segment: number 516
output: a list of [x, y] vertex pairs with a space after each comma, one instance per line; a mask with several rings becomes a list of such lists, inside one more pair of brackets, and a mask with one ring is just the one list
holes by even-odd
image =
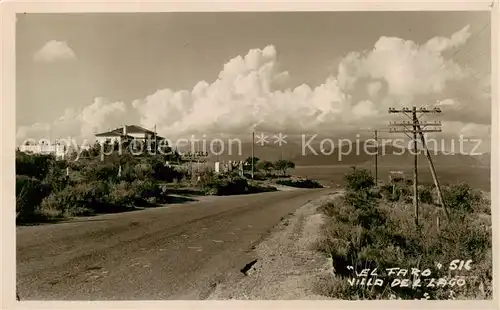
[[472, 260], [466, 260], [468, 261], [462, 260], [457, 259], [455, 260], [454, 260], [450, 263], [449, 270], [463, 270], [463, 269], [467, 270], [471, 270], [471, 268]]

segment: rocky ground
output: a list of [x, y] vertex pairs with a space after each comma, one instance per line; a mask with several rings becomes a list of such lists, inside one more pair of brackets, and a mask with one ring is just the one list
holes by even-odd
[[315, 251], [314, 246], [320, 236], [320, 229], [323, 222], [322, 214], [317, 211], [317, 207], [327, 201], [332, 199], [337, 193], [321, 197], [308, 203], [292, 214], [282, 219], [269, 236], [255, 248], [255, 258], [249, 262], [236, 279], [218, 285], [208, 299], [238, 299], [263, 300], [278, 299], [282, 300], [313, 299], [329, 299], [324, 296], [317, 295], [315, 288], [319, 279], [332, 275], [332, 262], [324, 255]]

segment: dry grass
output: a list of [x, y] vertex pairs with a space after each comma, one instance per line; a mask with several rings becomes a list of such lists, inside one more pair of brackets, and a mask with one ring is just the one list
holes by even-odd
[[[453, 217], [448, 221], [443, 210], [432, 204], [422, 203], [420, 207], [419, 224], [417, 228], [413, 208], [404, 197], [392, 202], [372, 188], [348, 191], [346, 195], [324, 205], [320, 209], [327, 217], [323, 230], [323, 236], [317, 244], [317, 249], [325, 253], [332, 258], [335, 271], [335, 276], [328, 280], [322, 279], [318, 285], [319, 293], [335, 298], [346, 299], [413, 299], [417, 298], [434, 299], [492, 299], [491, 219], [485, 218], [486, 200], [476, 200], [472, 198], [471, 204], [463, 202], [464, 197], [475, 197], [472, 193], [463, 194], [463, 188], [452, 187], [448, 199], [456, 198], [455, 206], [462, 209], [453, 210]], [[438, 288], [423, 287], [414, 289], [397, 287], [391, 287], [390, 284], [395, 277], [382, 272], [387, 268], [399, 267], [407, 269], [416, 268], [422, 270], [429, 268], [432, 273], [429, 278], [449, 278], [457, 276], [466, 276], [466, 284], [461, 287], [451, 287], [447, 286]], [[347, 266], [353, 266], [359, 272], [365, 268], [379, 268], [379, 276], [385, 279], [383, 287], [351, 286], [348, 281], [355, 275]], [[447, 267], [455, 259], [473, 259], [473, 269], [469, 271], [449, 271]], [[442, 263], [445, 267], [440, 269], [436, 268], [436, 262]], [[423, 283], [428, 283], [428, 278], [421, 277]], [[438, 228], [437, 218], [440, 219]]]

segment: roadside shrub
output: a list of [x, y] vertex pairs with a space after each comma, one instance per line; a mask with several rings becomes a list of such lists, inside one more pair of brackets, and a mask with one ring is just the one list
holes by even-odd
[[142, 162], [135, 164], [133, 167], [133, 173], [135, 177], [135, 179], [142, 180], [149, 179], [153, 178], [153, 169], [152, 165], [146, 162]]
[[107, 184], [102, 181], [95, 181], [89, 183], [77, 184], [69, 186], [58, 192], [51, 193], [47, 198], [42, 201], [42, 209], [47, 210], [56, 210], [64, 216], [69, 216], [88, 215], [107, 211], [106, 210], [106, 196], [109, 190]]
[[136, 203], [137, 197], [137, 191], [132, 186], [130, 182], [122, 181], [111, 185], [106, 200], [108, 204], [118, 207], [118, 209], [122, 208], [123, 209], [129, 209], [134, 208]]
[[55, 160], [55, 157], [51, 155], [35, 154], [28, 154], [18, 151], [16, 153], [16, 175], [24, 175], [42, 180], [48, 172], [52, 164]]
[[52, 192], [62, 191], [69, 183], [69, 179], [66, 175], [65, 162], [58, 162], [53, 164], [52, 164], [42, 182], [46, 186], [51, 189]]
[[474, 211], [474, 205], [480, 202], [480, 197], [469, 185], [464, 183], [460, 183], [451, 186], [444, 189], [443, 194], [443, 198], [448, 208], [455, 211], [455, 213], [464, 214], [470, 213]]
[[248, 181], [247, 193], [253, 193], [268, 192], [277, 191], [277, 188], [273, 186], [271, 186], [260, 184], [259, 183], [250, 181], [249, 183]]
[[349, 205], [353, 206], [354, 208], [359, 209], [366, 210], [374, 207], [376, 203], [373, 196], [372, 197], [368, 191], [353, 192], [355, 191], [347, 191], [344, 196], [344, 202]]
[[231, 195], [242, 194], [248, 191], [248, 184], [247, 180], [239, 177], [229, 178], [215, 178], [211, 181], [207, 180], [208, 181], [202, 183], [202, 187], [205, 193], [211, 195]]
[[368, 170], [364, 169], [356, 169], [356, 167], [353, 167], [351, 172], [346, 174], [344, 178], [346, 185], [346, 189], [349, 190], [354, 191], [367, 190], [375, 185], [374, 178]]
[[[118, 178], [119, 165], [110, 162], [95, 160], [90, 163], [86, 167], [82, 169], [82, 173], [86, 180], [92, 182], [97, 181], [116, 182]], [[122, 166], [122, 176], [124, 171]]]
[[136, 197], [140, 199], [157, 198], [161, 197], [162, 193], [162, 190], [157, 182], [152, 180], [135, 180], [131, 185], [134, 190], [136, 194]]
[[380, 187], [380, 191], [381, 197], [391, 202], [404, 201], [411, 202], [412, 196], [412, 190], [404, 183], [396, 183], [390, 184], [385, 184]]
[[151, 163], [152, 175], [153, 178], [160, 181], [171, 182], [175, 179], [181, 179], [183, 178], [183, 174], [182, 172], [177, 170], [173, 167], [165, 165], [165, 162], [157, 161], [155, 161]]
[[269, 161], [258, 161], [256, 165], [256, 169], [259, 171], [264, 171], [266, 176], [270, 176], [275, 168], [273, 163]]
[[281, 172], [282, 176], [284, 176], [286, 175], [288, 170], [291, 169], [295, 168], [295, 163], [289, 160], [280, 159], [282, 160], [277, 160], [273, 165], [274, 169], [275, 169]]
[[243, 169], [246, 171], [251, 171], [252, 169], [252, 163], [253, 165], [254, 171], [257, 171], [259, 165], [260, 159], [256, 157], [253, 157], [253, 161], [251, 156], [245, 159], [243, 163]]
[[192, 183], [201, 187], [209, 187], [213, 186], [213, 184], [217, 183], [224, 176], [215, 174], [212, 170], [206, 170], [197, 173], [192, 176]]
[[21, 223], [39, 219], [42, 215], [39, 208], [40, 204], [45, 197], [50, 193], [50, 189], [37, 179], [35, 178], [23, 175], [16, 175], [16, 215], [17, 213], [16, 221]]
[[[347, 267], [351, 265], [357, 270], [377, 267], [382, 271], [386, 268], [398, 267], [410, 270], [412, 268], [431, 269], [433, 279], [453, 276], [447, 268], [437, 269], [436, 262], [447, 264], [456, 259], [472, 259], [474, 266], [466, 275], [474, 276], [466, 280], [466, 285], [458, 290], [458, 298], [467, 299], [476, 298], [487, 299], [492, 297], [492, 260], [491, 255], [492, 237], [491, 224], [478, 217], [478, 213], [470, 213], [465, 217], [456, 217], [447, 222], [442, 210], [428, 204], [421, 205], [419, 227], [416, 226], [412, 209], [403, 201], [389, 205], [385, 204], [383, 200], [372, 199], [368, 191], [347, 191], [344, 197], [323, 205], [320, 209], [327, 217], [323, 229], [323, 237], [317, 247], [320, 251], [328, 253], [332, 258], [336, 277], [356, 277]], [[424, 294], [431, 299], [450, 299], [453, 294], [450, 287], [429, 288], [424, 286], [414, 289], [402, 287], [389, 287], [392, 280], [398, 276], [388, 276], [381, 272], [386, 284], [382, 287], [346, 286], [338, 284], [347, 280], [334, 278], [329, 285], [323, 285], [322, 293], [335, 298], [341, 296], [345, 299], [406, 299], [423, 298]], [[463, 199], [474, 202], [476, 198], [466, 185], [449, 189], [458, 203], [463, 203]], [[442, 220], [440, 229], [436, 228], [435, 220], [438, 215]], [[390, 187], [381, 186], [381, 190], [385, 197]]]
[[384, 184], [380, 186], [379, 187], [379, 191], [381, 195], [381, 198], [386, 200], [391, 201], [393, 200], [393, 185], [389, 184]]
[[291, 180], [287, 179], [283, 179], [281, 180], [277, 180], [276, 183], [280, 185], [291, 186], [289, 187], [306, 188], [323, 188], [323, 186], [318, 182], [314, 180], [306, 179]]
[[56, 192], [52, 193], [43, 200], [40, 206], [41, 213], [49, 217], [56, 218], [60, 218], [76, 216], [81, 216], [92, 215], [93, 211], [85, 205], [87, 204], [81, 202], [69, 193], [69, 190], [62, 190], [64, 191]]
[[423, 185], [418, 187], [418, 194], [419, 200], [423, 203], [432, 204], [434, 203], [434, 199], [432, 189], [432, 187]]
[[491, 215], [491, 201], [487, 193], [482, 192], [478, 192], [477, 194], [478, 196], [478, 200], [475, 206], [474, 205], [475, 212], [479, 213], [483, 213], [487, 215]]

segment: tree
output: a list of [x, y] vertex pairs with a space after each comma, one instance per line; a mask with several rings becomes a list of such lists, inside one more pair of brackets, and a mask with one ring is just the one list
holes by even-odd
[[103, 147], [100, 143], [96, 141], [88, 151], [88, 152], [91, 157], [95, 157], [99, 156], [101, 152], [101, 148]]
[[[250, 155], [244, 162], [244, 169], [252, 170], [252, 158]], [[253, 157], [253, 161], [254, 171], [256, 166], [259, 161], [259, 158], [255, 157]]]
[[35, 154], [26, 154], [22, 152], [16, 152], [16, 175], [24, 175], [36, 178], [41, 181], [47, 174], [54, 161], [55, 163], [55, 158], [53, 155]]
[[272, 174], [271, 173], [274, 168], [274, 166], [272, 162], [268, 161], [259, 161], [256, 166], [257, 170], [264, 170], [266, 173], [266, 175]]
[[287, 170], [295, 168], [295, 163], [289, 160], [285, 160], [281, 159], [274, 163], [274, 168], [281, 172], [283, 176], [286, 176], [287, 174]]

